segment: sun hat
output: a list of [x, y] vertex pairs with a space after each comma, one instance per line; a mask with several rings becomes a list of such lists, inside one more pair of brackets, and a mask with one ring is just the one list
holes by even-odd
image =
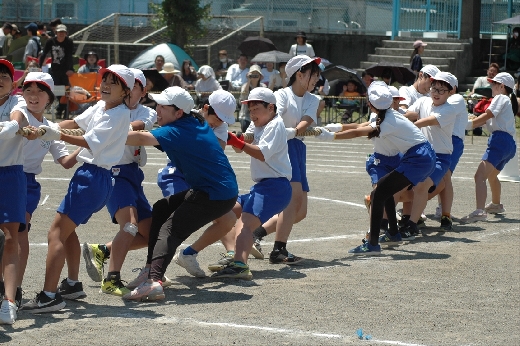
[[130, 90], [134, 88], [133, 87], [135, 82], [135, 78], [134, 74], [129, 68], [124, 65], [116, 64], [112, 65], [108, 66], [110, 67], [100, 69], [99, 73], [100, 73], [102, 77], [106, 72], [110, 72], [116, 75]]
[[383, 110], [388, 109], [392, 105], [393, 101], [393, 96], [387, 84], [381, 81], [374, 81], [369, 87], [367, 93], [369, 101], [373, 107], [379, 110]]
[[141, 70], [133, 68], [128, 68], [133, 72], [134, 76], [135, 80], [136, 80], [141, 84], [143, 88], [146, 87], [146, 78]]
[[419, 71], [427, 74], [431, 77], [434, 77], [436, 74], [440, 72], [440, 70], [434, 65], [428, 64], [430, 65], [426, 65]]
[[255, 65], [252, 65], [249, 69], [248, 75], [254, 74], [252, 73], [255, 72], [259, 74], [263, 77], [263, 75], [261, 71], [261, 69], [259, 65], [253, 64]]
[[14, 78], [14, 67], [12, 63], [8, 60], [4, 59], [0, 59], [0, 63], [8, 68], [11, 74], [11, 77]]
[[393, 86], [388, 86], [389, 89], [391, 93], [393, 98], [399, 98], [400, 100], [404, 100], [406, 99], [399, 94], [399, 90], [395, 87]]
[[448, 72], [440, 72], [436, 74], [435, 77], [430, 77], [430, 78], [432, 81], [437, 80], [443, 81], [447, 83], [452, 87], [458, 87], [458, 81], [456, 77], [452, 74]]
[[200, 66], [198, 71], [197, 72], [197, 73], [202, 75], [206, 78], [214, 77], [215, 79], [215, 74], [213, 69], [211, 66], [207, 65], [203, 65], [201, 66]]
[[242, 101], [241, 103], [243, 104], [247, 104], [248, 102], [255, 101], [259, 101], [266, 102], [270, 104], [275, 104], [276, 106], [276, 98], [273, 91], [272, 92], [269, 88], [261, 87], [257, 87], [259, 88], [254, 88], [250, 93], [247, 100]]
[[17, 26], [16, 24], [11, 24], [12, 28], [12, 30], [11, 30], [13, 34], [19, 32], [20, 32], [20, 31]]
[[313, 61], [317, 63], [318, 65], [321, 63], [321, 59], [319, 57], [315, 58], [310, 58], [309, 56], [303, 55], [297, 55], [289, 60], [285, 66], [285, 70], [287, 75], [286, 80], [289, 81], [293, 74], [297, 72], [301, 67]]
[[56, 26], [56, 32], [63, 32], [61, 31], [67, 32], [67, 28], [64, 24], [60, 24]]
[[149, 94], [149, 97], [156, 102], [161, 105], [174, 105], [185, 113], [189, 113], [194, 107], [194, 101], [192, 97], [186, 90], [182, 88], [177, 86], [173, 86], [165, 89], [159, 94]]
[[489, 83], [490, 82], [492, 81], [497, 82], [503, 84], [508, 87], [512, 89], [514, 89], [514, 79], [509, 73], [505, 72], [500, 72], [502, 73], [498, 73], [493, 79], [487, 79]]
[[426, 46], [428, 45], [421, 40], [416, 40], [413, 45], [414, 48], [417, 48], [422, 46]]
[[217, 90], [210, 94], [208, 101], [210, 105], [214, 110], [216, 114], [221, 120], [230, 125], [235, 123], [235, 118], [234, 113], [236, 109], [236, 99], [232, 94], [227, 91], [223, 90]]
[[179, 73], [180, 71], [175, 69], [174, 63], [168, 62], [163, 65], [163, 69], [158, 72], [162, 74], [173, 73]]
[[44, 85], [49, 88], [53, 93], [54, 89], [54, 83], [53, 79], [50, 74], [41, 72], [29, 72], [25, 78], [23, 85], [29, 84], [34, 82], [40, 84]]

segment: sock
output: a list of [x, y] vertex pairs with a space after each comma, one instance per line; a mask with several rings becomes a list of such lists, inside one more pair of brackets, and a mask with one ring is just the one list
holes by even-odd
[[388, 230], [389, 223], [387, 219], [382, 219], [380, 229], [383, 230]]
[[227, 250], [227, 255], [232, 256], [234, 257], [235, 253], [235, 251], [233, 250], [229, 250], [228, 252]]
[[451, 214], [449, 213], [442, 213], [442, 217], [446, 216], [447, 217], [451, 219]]
[[79, 282], [80, 281], [76, 281], [69, 278], [67, 278], [67, 282], [70, 286], [74, 286], [75, 284]]
[[240, 261], [234, 261], [235, 264], [241, 266], [245, 266], [246, 264], [244, 262]]
[[114, 281], [120, 280], [120, 272], [118, 271], [110, 271], [112, 272], [108, 272], [106, 279], [109, 280], [116, 280]]
[[98, 247], [104, 254], [105, 258], [110, 258], [110, 251], [107, 247], [106, 245], [102, 244], [103, 245], [99, 245]]
[[183, 254], [184, 255], [191, 255], [189, 256], [193, 255], [198, 254], [198, 252], [194, 250], [191, 246], [188, 246], [188, 247], [184, 249]]
[[253, 235], [254, 238], [261, 240], [263, 239], [263, 237], [267, 236], [267, 232], [265, 228], [263, 226], [259, 226], [258, 228], [254, 230]]
[[49, 298], [54, 299], [55, 299], [56, 293], [52, 292], [43, 291]]
[[273, 250], [281, 250], [286, 248], [286, 243], [284, 242], [279, 241], [275, 241], [274, 244]]

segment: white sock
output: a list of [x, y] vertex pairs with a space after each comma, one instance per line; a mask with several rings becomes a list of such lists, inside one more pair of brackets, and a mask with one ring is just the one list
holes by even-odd
[[67, 277], [67, 282], [70, 286], [74, 286], [75, 284], [79, 282], [80, 281], [75, 281], [68, 278]]
[[56, 294], [56, 293], [51, 292], [43, 291], [49, 298], [54, 299]]

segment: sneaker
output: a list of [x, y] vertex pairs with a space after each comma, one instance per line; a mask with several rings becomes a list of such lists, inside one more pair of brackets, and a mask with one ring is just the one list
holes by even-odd
[[388, 245], [390, 246], [399, 244], [403, 242], [402, 239], [400, 232], [393, 236], [388, 232], [386, 232], [381, 236], [380, 236], [378, 242], [379, 240], [380, 245]]
[[[169, 287], [173, 285], [173, 281], [171, 280], [165, 276], [163, 276], [162, 280], [162, 284], [163, 288]], [[128, 286], [127, 287], [128, 289]]]
[[441, 218], [441, 222], [440, 226], [441, 230], [446, 231], [453, 231], [452, 220], [450, 217], [446, 216], [442, 216]]
[[141, 301], [150, 301], [161, 300], [165, 298], [165, 293], [164, 295], [163, 287], [160, 282], [158, 282], [148, 279], [129, 293], [123, 296], [123, 299]]
[[2, 302], [0, 309], [0, 324], [8, 324], [10, 325], [14, 323], [17, 317], [17, 307], [15, 303], [10, 301], [6, 299], [5, 298]]
[[424, 220], [421, 218], [420, 218], [417, 223], [417, 228], [423, 228], [427, 227]]
[[251, 249], [251, 255], [256, 259], [264, 260], [265, 257], [263, 253], [259, 239], [255, 239], [255, 240]]
[[364, 198], [364, 203], [368, 213], [370, 213], [370, 208], [371, 204], [370, 195], [365, 195]]
[[247, 264], [241, 265], [243, 264], [239, 264], [232, 262], [223, 269], [213, 274], [211, 278], [231, 278], [248, 280], [252, 280], [252, 275]]
[[101, 282], [103, 279], [103, 273], [104, 265], [109, 257], [106, 257], [103, 251], [99, 248], [99, 244], [92, 244], [84, 243], [82, 248], [83, 256], [86, 266], [87, 272], [89, 276], [93, 281], [97, 282]]
[[436, 208], [435, 214], [434, 217], [436, 219], [440, 219], [442, 215], [442, 206], [439, 204]]
[[228, 253], [222, 253], [221, 256], [223, 257], [214, 264], [210, 264], [208, 267], [209, 271], [216, 272], [224, 269], [227, 265], [231, 264], [234, 260], [234, 256]]
[[490, 214], [498, 214], [502, 213], [506, 211], [502, 204], [495, 204], [491, 202], [485, 206], [485, 211]]
[[184, 255], [183, 252], [184, 249], [181, 248], [175, 255], [173, 259], [175, 263], [184, 268], [185, 268], [188, 273], [196, 277], [202, 278], [207, 276], [201, 268], [198, 263], [196, 258], [198, 254], [190, 255]]
[[420, 233], [419, 232], [417, 225], [415, 225], [409, 222], [408, 222], [398, 230], [401, 236], [402, 240], [406, 240], [410, 241], [415, 239], [415, 235]]
[[119, 279], [104, 279], [101, 286], [100, 292], [103, 293], [109, 294], [121, 297], [130, 293], [131, 291], [130, 289], [126, 288], [122, 281]]
[[348, 253], [355, 255], [364, 255], [369, 256], [380, 255], [381, 253], [381, 248], [379, 244], [375, 246], [371, 245], [368, 241], [363, 243], [363, 244], [352, 249], [348, 250]]
[[270, 255], [269, 259], [269, 263], [272, 264], [284, 264], [291, 265], [296, 264], [304, 260], [302, 258], [294, 255], [290, 253], [285, 249], [285, 251], [283, 250], [273, 250]]
[[424, 212], [422, 212], [420, 218], [420, 220], [425, 221], [428, 219], [426, 215], [425, 216]]
[[486, 211], [477, 209], [468, 215], [460, 219], [460, 223], [466, 224], [467, 223], [471, 223], [479, 221], [484, 221], [487, 219], [487, 215]]
[[22, 302], [23, 292], [21, 287], [17, 287], [15, 298], [15, 303], [17, 307], [17, 309], [20, 309], [21, 305], [22, 307]]
[[58, 311], [64, 308], [66, 304], [59, 293], [56, 293], [55, 298], [51, 298], [46, 295], [42, 290], [41, 292], [37, 294], [35, 298], [23, 305], [23, 310], [26, 310], [32, 313], [42, 313]]
[[140, 271], [137, 277], [132, 281], [125, 286], [129, 289], [132, 290], [136, 288], [148, 280], [148, 276], [149, 274], [150, 268], [146, 267], [143, 268], [135, 268], [131, 271], [133, 272]]
[[61, 296], [62, 298], [72, 300], [81, 299], [86, 297], [87, 296], [85, 292], [83, 290], [82, 284], [81, 282], [77, 282], [72, 286], [68, 283], [67, 278], [64, 278], [58, 288], [58, 292]]

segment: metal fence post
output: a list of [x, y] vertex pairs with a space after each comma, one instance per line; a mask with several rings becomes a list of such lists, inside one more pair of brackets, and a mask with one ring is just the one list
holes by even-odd
[[115, 64], [119, 64], [119, 45], [117, 44], [119, 41], [119, 13], [114, 16], [114, 43], [115, 41], [114, 50], [114, 62]]
[[400, 13], [400, 0], [393, 0], [393, 11], [392, 30], [392, 34], [391, 39], [394, 40], [396, 36], [398, 36], [400, 17], [399, 19]]
[[461, 36], [461, 32], [462, 16], [462, 0], [459, 0], [458, 5], [458, 24], [457, 33], [457, 37], [459, 40]]

